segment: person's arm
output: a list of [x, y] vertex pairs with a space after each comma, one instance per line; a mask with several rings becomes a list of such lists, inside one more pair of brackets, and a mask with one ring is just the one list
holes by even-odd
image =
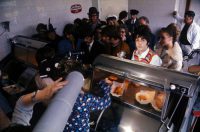
[[91, 111], [100, 110], [102, 110], [108, 107], [111, 103], [110, 94], [111, 84], [112, 82], [107, 79], [104, 81], [100, 81], [99, 84], [99, 88], [103, 90], [103, 95], [105, 96], [101, 97], [97, 97], [93, 95], [89, 94], [87, 95], [88, 97], [90, 108]]
[[173, 14], [173, 16], [180, 24], [184, 22], [184, 18], [179, 15], [177, 11], [175, 11], [171, 14]]
[[195, 28], [195, 31], [192, 33], [193, 37], [192, 35], [193, 38], [191, 43], [192, 47], [192, 49], [196, 49], [200, 48], [200, 28]]
[[39, 102], [45, 101], [51, 98], [54, 94], [56, 92], [60, 89], [63, 88], [64, 84], [65, 86], [67, 82], [66, 81], [62, 81], [61, 83], [62, 77], [54, 82], [54, 84], [50, 85], [45, 88], [41, 90], [36, 91], [38, 92], [33, 92], [22, 96], [17, 102], [13, 113], [12, 122], [13, 123], [24, 125], [26, 126], [31, 124], [29, 124], [31, 117], [32, 119], [33, 108], [36, 103]]
[[[27, 94], [21, 97], [22, 98], [22, 102], [25, 106], [32, 105], [37, 102], [40, 102], [45, 101], [51, 98], [54, 94], [55, 93], [60, 89], [64, 87], [63, 86], [67, 84], [67, 81], [62, 81], [61, 82], [62, 78], [60, 78], [53, 83], [54, 84], [49, 85], [45, 88], [41, 90], [36, 90], [38, 91], [28, 94]], [[34, 98], [35, 102], [33, 100]]]
[[1, 108], [0, 106], [0, 131], [5, 128], [9, 126], [10, 124], [10, 120], [9, 119]]
[[189, 72], [194, 74], [195, 73], [199, 74], [197, 73], [200, 73], [200, 66], [196, 65], [192, 65], [194, 66], [190, 66], [188, 69], [188, 73]]

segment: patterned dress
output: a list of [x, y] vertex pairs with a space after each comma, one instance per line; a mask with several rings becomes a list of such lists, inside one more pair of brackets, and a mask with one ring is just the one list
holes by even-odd
[[69, 118], [64, 130], [64, 132], [89, 132], [90, 128], [89, 124], [90, 114], [91, 111], [100, 110], [102, 110], [106, 108], [111, 104], [110, 93], [110, 85], [106, 84], [105, 81], [100, 81], [98, 84], [100, 89], [102, 89], [104, 94], [104, 96], [102, 97], [98, 97], [91, 94], [86, 93], [84, 94], [79, 94], [79, 95], [73, 108], [73, 110], [70, 117]]

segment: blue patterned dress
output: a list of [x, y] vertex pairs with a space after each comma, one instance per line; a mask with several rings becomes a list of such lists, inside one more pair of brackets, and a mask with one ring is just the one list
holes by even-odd
[[99, 88], [103, 90], [104, 96], [102, 97], [98, 97], [91, 94], [86, 93], [84, 94], [79, 94], [79, 95], [73, 108], [73, 110], [70, 117], [69, 116], [68, 122], [65, 127], [64, 132], [88, 132], [90, 129], [89, 122], [90, 116], [90, 112], [93, 111], [98, 110], [102, 110], [106, 108], [111, 104], [110, 93], [110, 85], [106, 84], [105, 81], [100, 81], [98, 85], [99, 85]]

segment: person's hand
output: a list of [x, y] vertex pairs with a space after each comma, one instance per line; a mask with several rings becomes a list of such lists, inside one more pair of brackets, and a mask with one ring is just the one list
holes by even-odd
[[108, 78], [105, 78], [105, 82], [110, 85], [114, 84], [113, 83], [113, 81]]
[[172, 15], [175, 16], [177, 15], [177, 11], [173, 11]]
[[54, 83], [48, 86], [42, 90], [38, 91], [37, 95], [36, 96], [36, 100], [41, 101], [49, 100], [54, 94], [55, 93], [59, 90], [63, 88], [65, 84], [66, 86], [67, 82], [68, 81], [62, 81], [61, 82], [62, 78], [59, 78], [59, 79], [54, 82]]

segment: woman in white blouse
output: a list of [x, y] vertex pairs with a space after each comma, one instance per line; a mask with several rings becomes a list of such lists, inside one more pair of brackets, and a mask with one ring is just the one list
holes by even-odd
[[159, 46], [160, 46], [156, 51], [156, 53], [161, 57], [163, 64], [162, 62], [162, 66], [168, 68], [168, 69], [172, 69], [180, 71], [182, 68], [183, 57], [181, 48], [178, 42], [176, 41], [179, 34], [179, 33], [175, 25], [174, 24], [170, 24], [167, 28], [162, 28], [160, 32], [160, 41]]

